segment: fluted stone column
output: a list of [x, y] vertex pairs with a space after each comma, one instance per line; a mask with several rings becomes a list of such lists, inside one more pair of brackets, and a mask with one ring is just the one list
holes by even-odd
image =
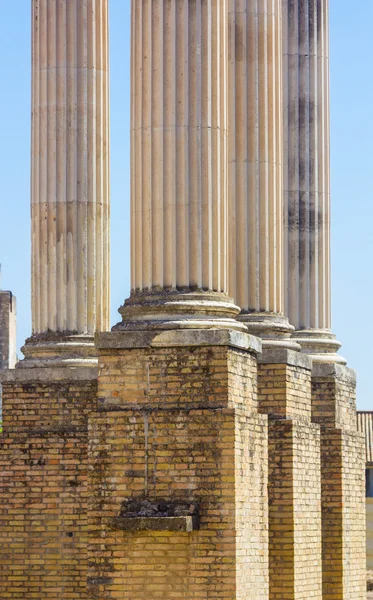
[[287, 316], [296, 329], [294, 337], [301, 345], [303, 351], [310, 354], [316, 362], [337, 362], [345, 364], [344, 359], [336, 354], [340, 345], [331, 331], [330, 240], [330, 188], [329, 43], [328, 0], [283, 0], [284, 24], [284, 89], [285, 157], [284, 182], [286, 215], [286, 262]]
[[139, 328], [208, 327], [213, 326], [244, 328], [232, 319], [240, 311], [227, 296], [227, 191], [226, 171], [227, 149], [227, 2], [212, 0], [165, 2], [161, 0], [137, 0], [132, 2], [131, 159], [131, 255], [132, 287], [131, 296], [120, 310], [124, 320], [116, 328]]
[[282, 47], [282, 11], [281, 0], [258, 2], [250, 0], [229, 0], [229, 176], [230, 280], [229, 291], [242, 310], [240, 318], [248, 327], [250, 332], [263, 337], [263, 347], [280, 345], [296, 349], [300, 347], [289, 339], [293, 329], [284, 315], [284, 258], [283, 235], [283, 156]]
[[108, 0], [32, 0], [32, 142], [31, 165], [32, 265], [32, 335], [23, 349], [26, 359], [19, 366], [39, 366], [45, 364], [95, 364], [93, 340], [95, 330], [107, 330], [109, 326], [109, 114], [108, 91]]

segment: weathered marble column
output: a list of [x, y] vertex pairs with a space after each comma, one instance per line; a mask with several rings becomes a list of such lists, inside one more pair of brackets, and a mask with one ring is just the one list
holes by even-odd
[[304, 352], [310, 354], [316, 362], [337, 362], [345, 364], [345, 360], [336, 354], [340, 345], [331, 331], [330, 243], [330, 170], [329, 93], [329, 43], [328, 0], [283, 0], [284, 28], [284, 89], [285, 157], [284, 182], [286, 215], [286, 266], [287, 314], [296, 331], [293, 337], [300, 343]]
[[240, 320], [244, 321], [250, 332], [263, 337], [263, 347], [282, 345], [290, 348], [299, 349], [298, 345], [289, 339], [293, 330], [284, 314], [284, 258], [283, 235], [283, 151], [282, 52], [282, 9], [281, 0], [257, 2], [250, 0], [229, 0], [229, 185], [230, 263], [229, 292], [241, 308]]
[[132, 2], [131, 161], [131, 249], [132, 289], [131, 296], [120, 310], [124, 320], [117, 328], [231, 327], [246, 329], [232, 318], [240, 311], [227, 296], [227, 185], [226, 175], [227, 145], [227, 2], [212, 0], [165, 2], [161, 0], [138, 0]]
[[108, 91], [108, 0], [32, 0], [32, 141], [31, 164], [32, 266], [32, 336], [23, 348], [26, 359], [19, 366], [39, 366], [45, 363], [66, 364], [94, 363], [93, 333], [97, 330], [107, 330], [109, 326], [109, 114]]

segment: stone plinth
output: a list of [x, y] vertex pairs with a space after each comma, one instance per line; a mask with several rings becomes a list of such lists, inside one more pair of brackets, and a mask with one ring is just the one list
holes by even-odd
[[337, 597], [343, 600], [366, 598], [365, 499], [365, 447], [363, 434], [357, 432], [356, 413], [356, 380], [354, 371], [337, 364], [314, 364], [312, 376], [312, 419], [321, 426], [321, 466], [322, 512], [323, 578], [323, 600], [333, 600]]
[[259, 412], [269, 415], [268, 452], [269, 475], [268, 484], [269, 506], [269, 600], [305, 600], [311, 598], [322, 599], [321, 519], [320, 442], [320, 428], [311, 422], [311, 360], [300, 353], [283, 349], [271, 350], [267, 349], [258, 357], [258, 394]]
[[[266, 599], [268, 594], [267, 463], [267, 418], [257, 412], [255, 352], [260, 348], [260, 342], [244, 334], [214, 331], [169, 331], [145, 341], [144, 334], [111, 333], [99, 336], [99, 411], [91, 415], [90, 424], [90, 493], [89, 526], [91, 533], [89, 555], [88, 597], [97, 600], [102, 598], [141, 600], [158, 597], [166, 600], [184, 598]], [[156, 519], [158, 527], [131, 531], [111, 527], [113, 523], [137, 509], [139, 520], [144, 512], [176, 505], [189, 506], [189, 511], [198, 511], [199, 529], [177, 531]]]

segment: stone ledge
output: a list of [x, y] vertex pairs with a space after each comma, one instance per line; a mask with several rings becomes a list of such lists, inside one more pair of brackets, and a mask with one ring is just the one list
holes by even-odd
[[141, 331], [135, 332], [117, 331], [100, 333], [96, 334], [95, 340], [95, 344], [98, 349], [133, 349], [144, 348], [175, 347], [218, 346], [228, 346], [248, 351], [254, 354], [259, 354], [262, 350], [262, 344], [260, 339], [249, 334], [233, 330], [225, 329], [179, 329], [179, 330], [155, 331]]
[[131, 532], [152, 531], [186, 532], [191, 532], [199, 529], [199, 517], [195, 515], [193, 516], [183, 516], [171, 517], [167, 516], [155, 517], [115, 517], [109, 522], [112, 529]]
[[295, 351], [284, 348], [265, 348], [262, 353], [258, 357], [258, 364], [281, 364], [303, 368], [312, 371], [312, 359], [308, 355]]
[[71, 366], [67, 367], [37, 367], [6, 370], [0, 371], [0, 383], [26, 383], [31, 384], [34, 382], [48, 383], [69, 382], [93, 380], [97, 379], [98, 375], [98, 366], [84, 367], [79, 366], [75, 367]]
[[356, 385], [356, 372], [352, 369], [343, 365], [334, 363], [314, 363], [312, 369], [312, 379], [337, 379], [352, 384]]

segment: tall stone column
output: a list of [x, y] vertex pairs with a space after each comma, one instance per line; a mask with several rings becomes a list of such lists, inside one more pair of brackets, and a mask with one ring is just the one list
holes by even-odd
[[283, 186], [282, 63], [282, 11], [281, 0], [272, 0], [268, 2], [254, 2], [250, 0], [230, 0], [229, 7], [229, 170], [230, 268], [229, 291], [242, 310], [240, 318], [247, 326], [250, 332], [263, 337], [263, 347], [282, 345], [296, 350], [300, 347], [289, 339], [293, 330], [284, 314]]
[[32, 247], [32, 336], [23, 348], [26, 359], [19, 366], [40, 366], [46, 364], [95, 364], [93, 340], [95, 330], [107, 330], [109, 326], [109, 118], [108, 85], [108, 0], [32, 0], [32, 122], [31, 183]]
[[335, 362], [345, 364], [345, 360], [336, 354], [340, 345], [331, 331], [330, 239], [330, 188], [329, 45], [328, 0], [283, 0], [284, 22], [284, 89], [285, 157], [284, 182], [286, 215], [286, 262], [287, 316], [296, 329], [295, 338], [301, 345], [304, 352], [310, 354], [315, 362]]
[[203, 0], [196, 2], [185, 0], [174, 2], [140, 0], [132, 4], [131, 159], [131, 252], [132, 287], [131, 296], [120, 310], [123, 320], [116, 329], [200, 327], [218, 326], [246, 329], [232, 318], [240, 311], [227, 296], [227, 181], [226, 177], [227, 143], [227, 106], [226, 99], [227, 77], [227, 1]]

